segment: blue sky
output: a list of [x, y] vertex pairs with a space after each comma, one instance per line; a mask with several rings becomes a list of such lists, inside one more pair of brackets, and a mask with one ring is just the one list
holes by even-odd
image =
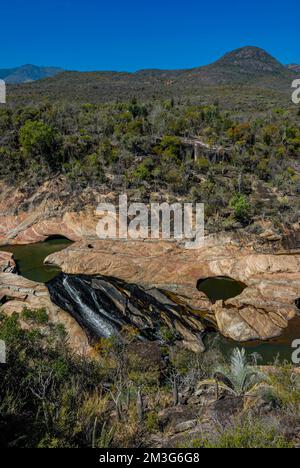
[[255, 0], [248, 2], [229, 0], [225, 1], [211, 0], [109, 0], [0, 0], [0, 68], [32, 63], [39, 65], [56, 65], [66, 69], [89, 70], [126, 70], [131, 71], [143, 68], [187, 68], [209, 63], [218, 58], [226, 52], [245, 45], [255, 45], [264, 48], [285, 63], [300, 62], [299, 39], [299, 3], [294, 0], [287, 2]]

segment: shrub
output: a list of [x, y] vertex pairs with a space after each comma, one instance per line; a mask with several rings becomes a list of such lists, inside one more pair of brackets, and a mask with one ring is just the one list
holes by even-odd
[[234, 215], [237, 221], [244, 223], [248, 223], [250, 222], [252, 217], [251, 214], [251, 208], [249, 203], [248, 200], [245, 195], [241, 195], [237, 194], [231, 199], [230, 204], [230, 208], [234, 209]]
[[55, 133], [53, 129], [48, 125], [41, 121], [36, 121], [28, 120], [20, 130], [19, 134], [20, 142], [24, 151], [25, 155], [28, 157], [42, 157], [46, 159], [50, 156], [53, 150], [55, 141]]
[[158, 416], [156, 412], [149, 412], [146, 417], [146, 421], [145, 423], [147, 431], [151, 434], [159, 431], [159, 420]]
[[270, 381], [269, 398], [278, 403], [282, 407], [287, 409], [292, 407], [297, 414], [300, 409], [300, 377], [288, 364], [271, 372], [269, 377]]
[[28, 309], [26, 306], [23, 310], [21, 317], [26, 321], [34, 323], [38, 325], [43, 325], [48, 323], [48, 315], [47, 310], [43, 308], [35, 310]]
[[230, 427], [219, 431], [219, 433], [210, 440], [207, 439], [192, 441], [192, 448], [211, 448], [228, 449], [233, 448], [237, 449], [258, 448], [266, 449], [277, 448], [293, 448], [293, 445], [285, 439], [283, 435], [281, 435], [276, 424], [272, 423], [272, 421], [260, 421], [249, 418], [244, 421], [232, 423]]

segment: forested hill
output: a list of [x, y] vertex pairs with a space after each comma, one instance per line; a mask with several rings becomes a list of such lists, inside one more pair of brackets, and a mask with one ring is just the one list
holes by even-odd
[[[299, 106], [293, 105], [291, 98], [291, 85], [294, 74], [261, 49], [247, 47], [228, 54], [212, 65], [193, 70], [165, 72], [154, 70], [146, 70], [135, 73], [63, 73], [53, 78], [26, 85], [8, 86], [8, 105], [0, 105], [0, 177], [3, 207], [7, 204], [6, 190], [20, 189], [25, 202], [19, 205], [19, 210], [28, 210], [33, 203], [42, 202], [44, 197], [71, 211], [81, 210], [100, 194], [125, 192], [134, 200], [170, 200], [202, 201], [206, 206], [207, 228], [212, 231], [232, 229], [246, 226], [259, 232], [261, 222], [271, 221], [274, 225], [292, 225], [299, 221], [300, 143]], [[50, 189], [53, 180], [61, 185]]]
[[[9, 102], [26, 104], [47, 99], [52, 101], [57, 100], [98, 103], [129, 100], [136, 97], [145, 101], [155, 98], [187, 98], [195, 102], [200, 99], [205, 102], [211, 102], [215, 97], [229, 105], [233, 94], [242, 100], [244, 95], [251, 89], [253, 95], [261, 95], [265, 99], [263, 106], [267, 102], [287, 102], [291, 87], [291, 82], [298, 72], [293, 69], [289, 69], [263, 50], [256, 47], [245, 47], [229, 53], [210, 65], [187, 70], [142, 70], [135, 73], [105, 72], [65, 72], [45, 80], [9, 87]], [[252, 100], [247, 98], [249, 104]], [[254, 105], [258, 105], [256, 99]]]
[[55, 67], [41, 67], [33, 65], [22, 65], [24, 66], [14, 68], [6, 69], [0, 69], [0, 79], [4, 79], [6, 83], [11, 84], [16, 84], [32, 82], [54, 76], [62, 72], [63, 70], [59, 68]]

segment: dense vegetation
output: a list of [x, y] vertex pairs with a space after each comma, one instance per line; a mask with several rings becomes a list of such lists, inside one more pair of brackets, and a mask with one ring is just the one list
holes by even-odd
[[[59, 175], [63, 177], [65, 186], [75, 193], [88, 187], [119, 193], [126, 190], [132, 198], [146, 201], [155, 198], [159, 200], [171, 200], [180, 199], [205, 203], [208, 225], [211, 229], [225, 229], [250, 224], [259, 218], [270, 218], [276, 224], [298, 222], [299, 202], [299, 163], [300, 137], [299, 114], [296, 108], [290, 110], [278, 108], [263, 114], [251, 116], [222, 111], [218, 104], [193, 106], [172, 100], [141, 103], [134, 99], [128, 103], [95, 105], [87, 104], [54, 104], [46, 103], [34, 106], [6, 108], [0, 108], [0, 178], [8, 183], [21, 185], [26, 183], [33, 191], [45, 181]], [[186, 138], [200, 140], [212, 148], [199, 148], [196, 158], [193, 144]]]
[[[49, 324], [44, 309], [36, 311], [25, 309], [21, 316], [16, 314], [0, 320], [0, 336], [7, 344], [7, 365], [0, 365], [0, 447], [100, 447], [151, 447], [166, 444], [170, 446], [221, 447], [289, 447], [298, 443], [300, 387], [299, 377], [288, 367], [278, 367], [267, 376], [256, 368], [258, 356], [252, 356], [249, 363], [244, 353], [235, 350], [229, 363], [225, 361], [221, 368], [222, 357], [214, 350], [198, 355], [170, 346], [147, 345], [138, 343], [134, 331], [129, 328], [124, 329], [120, 337], [102, 340], [95, 345], [93, 359], [76, 357], [68, 350], [65, 329]], [[198, 435], [190, 435], [189, 429], [198, 425]], [[202, 424], [204, 428], [203, 437], [199, 428]]]

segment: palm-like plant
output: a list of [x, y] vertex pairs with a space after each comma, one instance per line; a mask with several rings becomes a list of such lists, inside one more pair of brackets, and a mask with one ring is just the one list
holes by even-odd
[[248, 364], [245, 349], [241, 349], [235, 348], [231, 354], [230, 363], [228, 366], [220, 366], [215, 369], [214, 376], [213, 378], [200, 382], [199, 386], [207, 386], [214, 385], [217, 389], [217, 395], [219, 389], [227, 391], [237, 396], [247, 396], [254, 393], [265, 383], [267, 379], [266, 375], [262, 374], [258, 369]]

